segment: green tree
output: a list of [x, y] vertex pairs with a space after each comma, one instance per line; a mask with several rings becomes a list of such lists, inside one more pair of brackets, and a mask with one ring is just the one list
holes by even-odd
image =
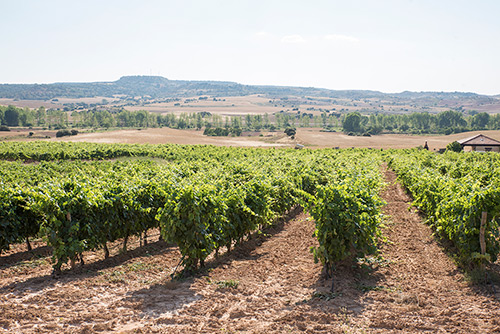
[[247, 129], [250, 129], [252, 126], [252, 115], [248, 114], [245, 117], [245, 125]]
[[457, 111], [450, 110], [439, 113], [437, 116], [437, 119], [438, 127], [442, 129], [448, 128], [452, 128], [463, 127], [467, 125], [467, 123], [463, 117], [462, 113], [461, 113]]
[[486, 129], [490, 120], [490, 115], [485, 112], [482, 112], [472, 116], [471, 120], [471, 124], [472, 128], [477, 129]]
[[197, 130], [200, 130], [203, 126], [203, 122], [204, 124], [202, 116], [200, 113], [197, 113], [196, 116], [196, 126]]
[[136, 111], [135, 114], [136, 125], [140, 127], [148, 127], [148, 115], [149, 113], [145, 110], [138, 110], [140, 111]]
[[116, 115], [117, 123], [118, 126], [121, 127], [131, 127], [135, 125], [134, 118], [131, 113], [130, 111], [123, 109]]
[[346, 115], [344, 119], [343, 126], [343, 130], [346, 132], [354, 132], [358, 133], [362, 131], [361, 125], [361, 121], [362, 115], [358, 112], [351, 112]]
[[46, 122], [46, 111], [45, 107], [42, 106], [38, 108], [36, 112], [37, 125], [40, 126], [45, 124]]
[[231, 127], [234, 128], [242, 128], [242, 123], [241, 116], [231, 116]]
[[9, 126], [18, 126], [19, 124], [19, 112], [16, 107], [10, 105], [5, 111], [4, 116], [6, 125]]
[[459, 152], [463, 151], [463, 147], [456, 141], [450, 143], [446, 146], [446, 150], [452, 151], [455, 152]]
[[413, 128], [421, 130], [425, 130], [425, 131], [430, 129], [432, 122], [432, 118], [433, 116], [426, 112], [418, 113], [420, 112], [415, 112], [411, 114], [410, 113], [409, 118], [410, 124]]
[[264, 126], [263, 124], [264, 128], [269, 128], [270, 124], [269, 116], [267, 112], [266, 114], [265, 112], [263, 120], [264, 124]]

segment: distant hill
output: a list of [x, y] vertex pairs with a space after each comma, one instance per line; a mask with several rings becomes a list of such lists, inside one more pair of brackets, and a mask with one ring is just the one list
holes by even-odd
[[114, 82], [70, 83], [36, 84], [0, 84], [0, 98], [5, 98], [25, 100], [48, 100], [61, 97], [74, 98], [103, 97], [112, 97], [118, 95], [137, 97], [149, 96], [153, 98], [169, 98], [208, 95], [213, 97], [234, 96], [243, 96], [255, 94], [260, 94], [272, 97], [299, 96], [322, 97], [342, 99], [366, 99], [370, 98], [416, 100], [447, 100], [456, 102], [462, 100], [480, 100], [484, 103], [494, 102], [496, 98], [473, 93], [449, 92], [405, 92], [394, 94], [388, 94], [376, 91], [362, 90], [333, 90], [309, 87], [270, 86], [260, 85], [245, 85], [233, 82], [217, 81], [197, 81], [171, 80], [158, 76], [125, 76]]

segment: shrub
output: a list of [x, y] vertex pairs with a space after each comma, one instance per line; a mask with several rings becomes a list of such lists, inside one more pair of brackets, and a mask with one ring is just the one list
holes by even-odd
[[0, 126], [0, 131], [10, 131], [9, 127], [5, 126]]
[[284, 133], [288, 136], [294, 137], [296, 133], [296, 129], [291, 127], [289, 127], [284, 130]]
[[71, 136], [71, 131], [66, 129], [62, 130], [57, 131], [56, 136], [56, 137]]
[[452, 151], [455, 152], [461, 152], [463, 149], [461, 145], [456, 141], [450, 143], [446, 146], [446, 150]]

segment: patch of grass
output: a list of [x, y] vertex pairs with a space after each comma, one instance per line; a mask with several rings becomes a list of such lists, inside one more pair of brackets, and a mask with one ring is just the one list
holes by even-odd
[[362, 258], [358, 258], [357, 260], [357, 264], [361, 266], [363, 268], [369, 268], [373, 269], [375, 267], [388, 267], [391, 262], [380, 255], [376, 255], [378, 256], [367, 256]]
[[23, 270], [21, 269], [30, 268], [35, 268], [40, 266], [45, 265], [50, 263], [50, 259], [46, 257], [41, 257], [43, 258], [36, 258], [29, 260], [20, 262], [13, 266], [14, 269]]
[[116, 270], [106, 275], [106, 280], [112, 283], [125, 283], [125, 277], [124, 279], [125, 273], [126, 272]]
[[141, 271], [150, 270], [156, 268], [156, 265], [154, 264], [145, 263], [141, 262], [134, 262], [136, 263], [127, 264], [125, 267], [126, 270], [135, 272], [136, 271]]
[[337, 315], [338, 315], [341, 321], [345, 324], [349, 324], [350, 322], [350, 318], [348, 309], [346, 307], [342, 306], [339, 311]]
[[230, 279], [229, 280], [225, 280], [209, 281], [210, 284], [215, 284], [220, 289], [225, 289], [229, 288], [233, 289], [237, 289], [239, 285], [239, 281]]

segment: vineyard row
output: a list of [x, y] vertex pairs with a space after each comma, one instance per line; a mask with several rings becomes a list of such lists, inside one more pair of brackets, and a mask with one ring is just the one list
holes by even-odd
[[[76, 261], [84, 251], [103, 248], [107, 253], [107, 243], [134, 235], [139, 235], [151, 228], [159, 227], [164, 239], [177, 245], [181, 251], [185, 267], [190, 270], [196, 269], [213, 252], [223, 248], [230, 250], [232, 245], [247, 235], [271, 223], [298, 204], [309, 210], [316, 222], [316, 235], [320, 244], [314, 251], [315, 257], [328, 265], [352, 255], [361, 256], [375, 251], [379, 233], [381, 201], [378, 194], [382, 184], [379, 170], [380, 156], [372, 152], [359, 150], [342, 151], [334, 150], [256, 150], [195, 146], [162, 148], [170, 160], [131, 159], [120, 161], [69, 161], [30, 163], [3, 161], [1, 165], [0, 216], [1, 220], [0, 249], [6, 249], [10, 245], [28, 237], [43, 236], [52, 248], [55, 272], [59, 272], [63, 264]], [[117, 155], [110, 151], [113, 158]]]

